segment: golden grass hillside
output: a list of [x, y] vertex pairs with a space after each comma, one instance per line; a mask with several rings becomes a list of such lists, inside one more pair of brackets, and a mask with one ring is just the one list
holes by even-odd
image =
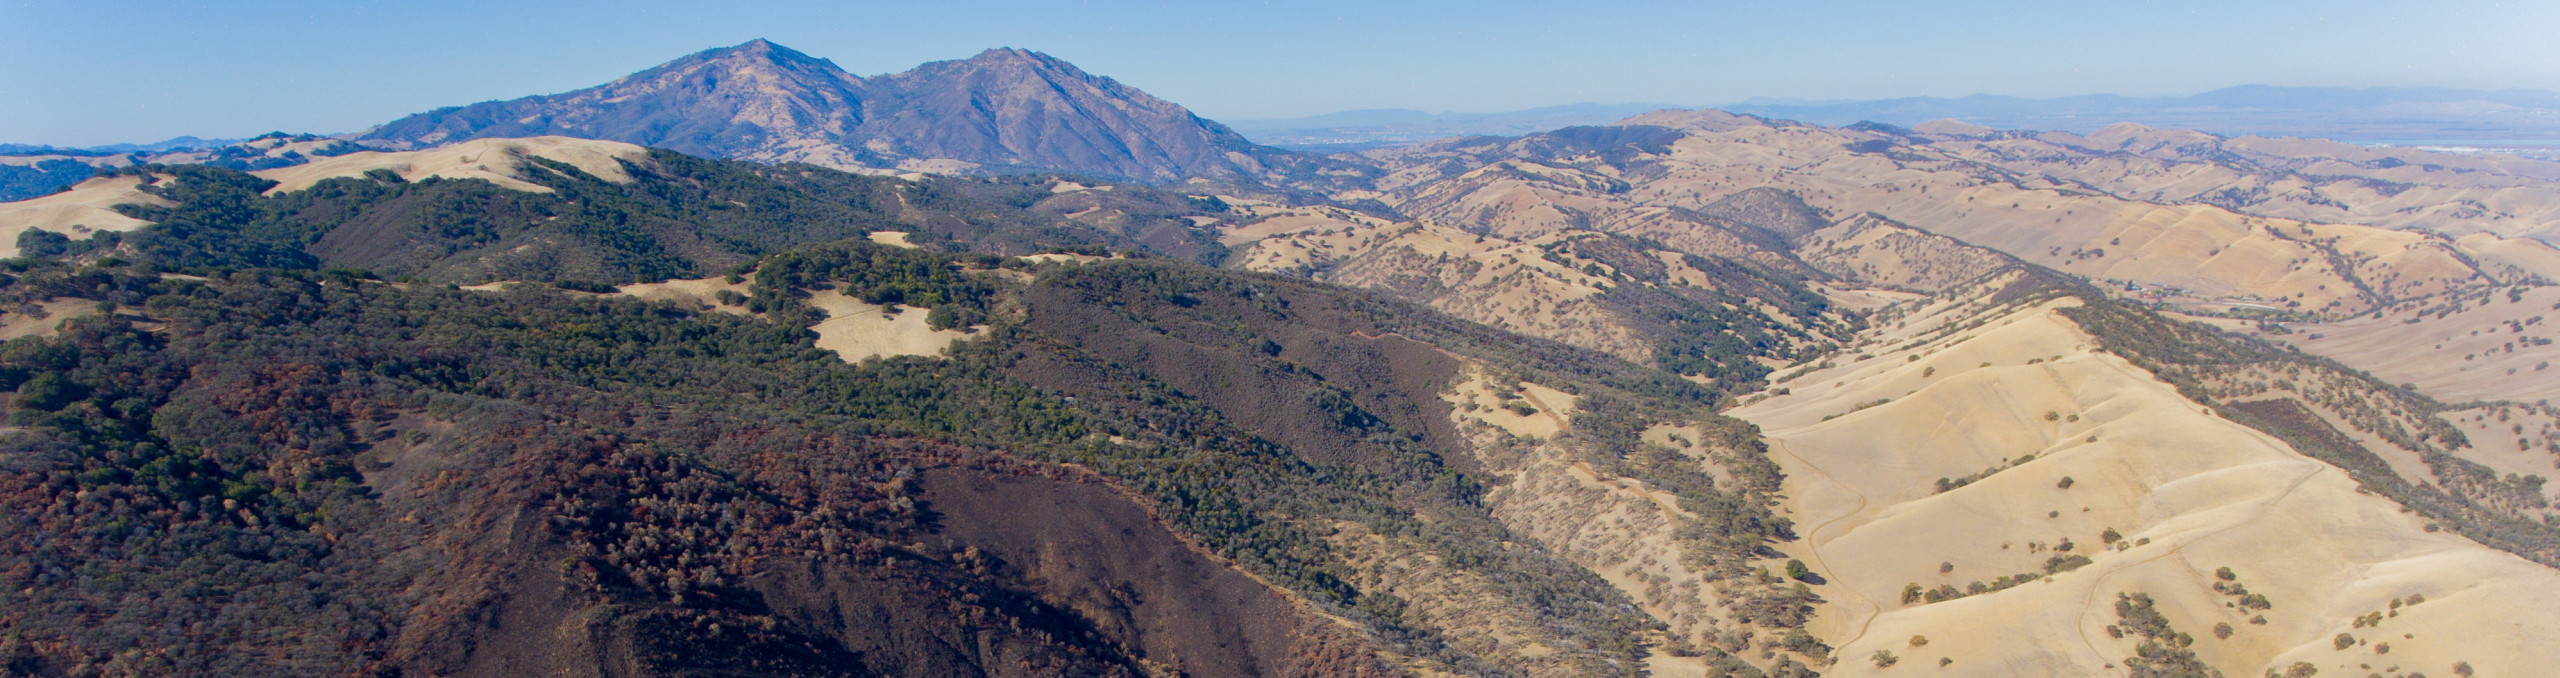
[[544, 137], [479, 139], [412, 151], [367, 151], [319, 159], [303, 165], [252, 172], [256, 175], [279, 183], [267, 192], [273, 194], [306, 189], [324, 179], [361, 176], [373, 170], [388, 170], [411, 182], [432, 177], [451, 179], [482, 179], [511, 190], [546, 193], [552, 189], [519, 179], [526, 159], [537, 157], [565, 163], [606, 181], [625, 183], [632, 181], [622, 162], [646, 162], [648, 149], [636, 145], [618, 142], [548, 136]]
[[98, 232], [134, 230], [150, 224], [113, 210], [115, 205], [132, 204], [168, 206], [167, 200], [140, 190], [147, 184], [144, 177], [119, 176], [88, 179], [63, 192], [16, 202], [0, 203], [0, 256], [16, 256], [19, 237], [29, 230], [49, 231], [80, 240]]
[[2510, 238], [2560, 238], [2560, 164], [2494, 154], [2455, 154], [2404, 148], [2371, 148], [2320, 139], [2231, 137], [2121, 123], [2084, 136], [2061, 132], [2013, 133], [1963, 130], [1931, 135], [1930, 148], [2018, 173], [2049, 176], [2146, 202], [2219, 204], [2254, 215], [2308, 221], [2430, 231], [2452, 235], [2489, 234]]
[[[2056, 311], [2078, 302], [2067, 298], [2025, 307], [1939, 301], [1881, 332], [1862, 355], [1782, 383], [1776, 395], [1733, 412], [1762, 426], [1788, 475], [1787, 502], [1806, 540], [1790, 551], [1830, 581], [1815, 629], [1843, 658], [1826, 676], [1892, 675], [1917, 669], [1955, 675], [2125, 675], [2140, 638], [2117, 609], [2120, 594], [2144, 594], [2200, 663], [2237, 677], [2309, 662], [2327, 676], [2415, 670], [2439, 673], [2461, 660], [2491, 675], [2526, 675], [2560, 662], [2543, 629], [2560, 628], [2560, 572], [2440, 531], [2391, 502], [2363, 491], [2345, 472], [2296, 452], [2283, 442], [2214, 415], [2115, 354]], [[1916, 667], [1883, 670], [1872, 659], [1880, 650]]]
[[1864, 212], [2090, 278], [2169, 285], [2202, 297], [2252, 301], [2283, 310], [2342, 318], [2386, 303], [2486, 285], [2560, 279], [2560, 261], [2545, 244], [2483, 234], [2470, 237], [2246, 213], [2203, 202], [2129, 199], [2064, 177], [2012, 171], [1914, 140], [1880, 133], [1773, 122], [1701, 111], [1648, 114], [1621, 125], [1657, 125], [1681, 131], [1675, 139], [1654, 146], [1607, 149], [1558, 148], [1533, 138], [1501, 144], [1472, 140], [1442, 142], [1378, 155], [1397, 171], [1381, 184], [1383, 200], [1406, 214], [1469, 230], [1526, 239], [1570, 229], [1641, 233], [1680, 245], [1659, 232], [1663, 214], [1699, 210], [1746, 190], [1775, 188], [1790, 192], [1836, 219]]
[[2419, 390], [2444, 401], [2506, 400], [2529, 402], [2560, 399], [2560, 373], [2551, 366], [2560, 356], [2560, 286], [2496, 290], [2394, 307], [2382, 313], [2333, 322], [2288, 324], [2290, 333], [2273, 338], [2364, 369], [2389, 382], [2415, 384]]

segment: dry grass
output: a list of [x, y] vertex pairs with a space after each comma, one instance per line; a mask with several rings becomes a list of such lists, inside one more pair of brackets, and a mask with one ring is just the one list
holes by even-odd
[[875, 231], [868, 234], [868, 239], [872, 242], [879, 244], [912, 249], [917, 247], [907, 240], [911, 233], [900, 231]]
[[729, 291], [741, 295], [750, 295], [749, 285], [743, 281], [736, 283], [726, 282], [725, 277], [711, 277], [702, 279], [670, 280], [658, 283], [628, 284], [618, 287], [618, 294], [647, 301], [675, 303], [742, 315], [749, 314], [742, 305], [721, 305], [717, 296], [720, 291]]
[[[2095, 341], [2048, 306], [2007, 312], [1978, 327], [1915, 345], [1903, 343], [1945, 323], [1975, 320], [1976, 307], [1949, 304], [1910, 319], [1872, 347], [1877, 357], [1811, 373], [1788, 384], [1792, 391], [1735, 411], [1763, 426], [1789, 476], [1787, 491], [1809, 563], [1831, 580], [1815, 629], [1852, 659], [1886, 648], [1924, 664], [1952, 657], [1951, 670], [2000, 674], [2104, 675], [2132, 649], [2106, 633], [2116, 592], [2146, 591], [2179, 629], [2197, 637], [2197, 655], [2233, 676], [2309, 660], [2331, 673], [2376, 660], [2369, 649], [2336, 652], [2327, 640], [2394, 598], [2422, 593], [2430, 602], [2385, 621], [2394, 650], [2386, 664], [2443, 667], [2462, 659], [2500, 676], [2560, 664], [2560, 647], [2546, 642], [2547, 629], [2560, 628], [2560, 573], [2426, 526], [2385, 499], [2365, 494], [2344, 473], [2253, 430], [2212, 416], [2146, 372], [2094, 348]], [[1903, 604], [1905, 584], [1956, 586], [2041, 569], [2065, 538], [2095, 563], [2045, 580], [1939, 603]], [[2236, 568], [2242, 584], [2274, 601], [2273, 610], [2244, 613], [2208, 586], [2223, 565]], [[2028, 453], [2036, 458], [1942, 494], [1933, 481], [1998, 468]], [[1844, 661], [1830, 675], [1869, 675], [1873, 665]], [[2218, 622], [2239, 629], [2228, 641], [2206, 633]], [[2108, 528], [2124, 535], [2121, 550], [2100, 544]], [[1903, 647], [1912, 634], [1932, 639], [1925, 652]]]
[[937, 330], [930, 328], [925, 309], [874, 305], [846, 296], [838, 289], [814, 292], [807, 303], [828, 313], [829, 317], [810, 329], [820, 335], [815, 344], [819, 348], [834, 351], [848, 363], [872, 358], [900, 356], [939, 356], [954, 342], [972, 336], [977, 331]]
[[34, 313], [16, 311], [0, 314], [0, 341], [29, 337], [51, 337], [59, 333], [61, 324], [73, 318], [95, 313], [98, 309], [98, 302], [82, 299], [58, 299], [42, 302]]
[[75, 240], [84, 239], [99, 231], [130, 231], [150, 224], [112, 210], [115, 205], [126, 204], [169, 206], [168, 200], [140, 191], [143, 181], [140, 177], [126, 177], [92, 178], [74, 186], [70, 191], [19, 201], [0, 204], [0, 257], [16, 256], [18, 238], [27, 230], [44, 230], [62, 234]]
[[306, 189], [324, 179], [361, 176], [372, 170], [389, 170], [412, 182], [429, 177], [483, 179], [514, 191], [551, 192], [549, 188], [518, 179], [528, 157], [539, 157], [566, 163], [606, 181], [625, 183], [633, 181], [621, 162], [646, 162], [647, 148], [619, 142], [547, 136], [511, 139], [477, 139], [416, 151], [388, 152], [362, 152], [320, 159], [301, 165], [252, 173], [280, 183], [267, 192], [271, 194]]

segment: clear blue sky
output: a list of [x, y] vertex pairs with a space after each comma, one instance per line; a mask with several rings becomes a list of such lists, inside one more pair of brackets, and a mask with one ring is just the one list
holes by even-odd
[[2186, 94], [2237, 84], [2560, 89], [2560, 0], [2020, 2], [1520, 2], [1505, 0], [1433, 3], [1314, 0], [1203, 3], [906, 1], [898, 2], [583, 2], [0, 0], [0, 142], [82, 145], [157, 140], [179, 135], [242, 136], [273, 130], [326, 133], [352, 131], [428, 108], [589, 87], [691, 52], [765, 37], [870, 76], [1005, 45], [1044, 51], [1221, 119], [1290, 117], [1358, 108], [1494, 111], [1585, 101], [1711, 105], [1758, 97], [1856, 99], [1922, 95]]

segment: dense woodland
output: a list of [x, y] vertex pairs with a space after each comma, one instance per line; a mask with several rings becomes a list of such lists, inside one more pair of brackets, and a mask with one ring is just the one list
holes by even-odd
[[72, 159], [50, 159], [22, 165], [0, 163], [0, 202], [19, 201], [55, 193], [91, 177], [94, 172], [88, 164]]
[[[237, 170], [203, 165], [139, 165], [114, 172], [172, 178], [151, 190], [177, 204], [171, 207], [128, 206], [128, 213], [159, 225], [129, 234], [104, 234], [71, 246], [68, 253], [108, 252], [173, 271], [332, 267], [367, 271], [391, 279], [471, 283], [493, 280], [562, 280], [613, 283], [707, 276], [798, 246], [858, 238], [880, 230], [911, 231], [919, 244], [1003, 255], [1077, 247], [1152, 252], [1213, 264], [1226, 254], [1211, 236], [1175, 226], [1220, 205], [1137, 185], [1094, 196], [1053, 196], [1048, 177], [934, 178], [913, 182], [799, 165], [770, 166], [655, 151], [645, 163], [628, 163], [633, 183], [609, 183], [563, 163], [535, 158], [526, 178], [553, 192], [514, 192], [484, 181], [429, 178], [411, 183], [388, 171], [325, 181], [310, 189], [263, 197], [275, 183]], [[1112, 220], [1072, 221], [1056, 203], [1103, 200]]]
[[[36, 674], [487, 673], [494, 656], [516, 667], [616, 662], [661, 673], [755, 657], [754, 672], [1129, 675], [1154, 661], [1218, 662], [1223, 654], [1180, 644], [1220, 634], [1269, 634], [1286, 655], [1255, 661], [1348, 674], [1385, 670], [1359, 648], [1366, 641], [1468, 673], [1504, 675], [1398, 618], [1398, 600], [1348, 585], [1322, 527], [1344, 520], [1500, 582], [1591, 673], [1627, 673], [1652, 622], [1591, 573], [1510, 537], [1479, 502], [1485, 485], [1437, 395], [1456, 370], [1441, 348], [1669, 420], [1727, 420], [1753, 482], [1735, 489], [1657, 461], [1623, 469], [1662, 482], [1735, 529], [1700, 528], [1703, 556], [1736, 563], [1788, 531], [1767, 509], [1777, 478], [1746, 426], [1708, 413], [1716, 394], [1674, 376], [1549, 342], [1525, 340], [1404, 304], [1304, 281], [1218, 271], [1150, 252], [1217, 259], [1196, 237], [1139, 236], [1044, 214], [1045, 180], [903, 182], [667, 156], [639, 183], [617, 186], [546, 163], [547, 195], [504, 191], [479, 181], [403, 181], [383, 173], [269, 197], [265, 180], [219, 167], [149, 166], [176, 207], [134, 209], [157, 226], [85, 242], [31, 239], [0, 288], [12, 306], [65, 297], [98, 300], [107, 313], [71, 322], [62, 336], [0, 344], [0, 372], [15, 430], [0, 457], [7, 519], [0, 663]], [[1287, 610], [1175, 609], [1175, 593], [1120, 601], [1127, 624], [1057, 607], [1073, 597], [1005, 560], [1013, 543], [935, 517], [977, 511], [961, 477], [1128, 488], [1141, 526], [1187, 541], [1367, 630], [1363, 642], [1292, 626]], [[928, 307], [937, 326], [991, 325], [984, 340], [957, 343], [949, 359], [842, 360], [811, 345], [808, 290], [839, 285], [863, 299]], [[537, 287], [490, 293], [444, 285], [510, 270], [476, 254], [540, 236], [560, 244], [559, 283], [730, 274], [752, 280], [747, 317]], [[953, 251], [1129, 246], [1136, 259], [1078, 267], [875, 245], [862, 236], [889, 227]], [[582, 629], [581, 641], [507, 639], [490, 630], [512, 614]], [[1132, 190], [1121, 211], [1149, 218], [1222, 206]], [[1275, 627], [1147, 636], [1126, 628], [1152, 618], [1180, 627], [1242, 617]], [[884, 611], [876, 623], [827, 622], [811, 609], [851, 594]], [[718, 219], [721, 241], [685, 240], [654, 224]], [[929, 206], [921, 213], [869, 209], [874, 200]]]

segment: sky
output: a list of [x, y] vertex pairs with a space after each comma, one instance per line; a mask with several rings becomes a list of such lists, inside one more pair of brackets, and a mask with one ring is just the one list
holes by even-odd
[[75, 146], [154, 141], [186, 134], [218, 139], [268, 132], [347, 133], [431, 108], [585, 88], [700, 50], [766, 38], [869, 76], [1006, 45], [1045, 52], [1222, 120], [1293, 117], [1368, 108], [1490, 112], [1578, 102], [1716, 105], [1760, 97], [1823, 100], [1987, 94], [2044, 97], [2084, 94], [2184, 95], [2238, 84], [2560, 89], [2560, 1], [2181, 0], [2146, 2], [1876, 1], [1800, 2], [1400, 2], [1316, 0], [1209, 2], [907, 0], [900, 2], [735, 1], [718, 3], [669, 2], [270, 0], [0, 0], [0, 142]]

